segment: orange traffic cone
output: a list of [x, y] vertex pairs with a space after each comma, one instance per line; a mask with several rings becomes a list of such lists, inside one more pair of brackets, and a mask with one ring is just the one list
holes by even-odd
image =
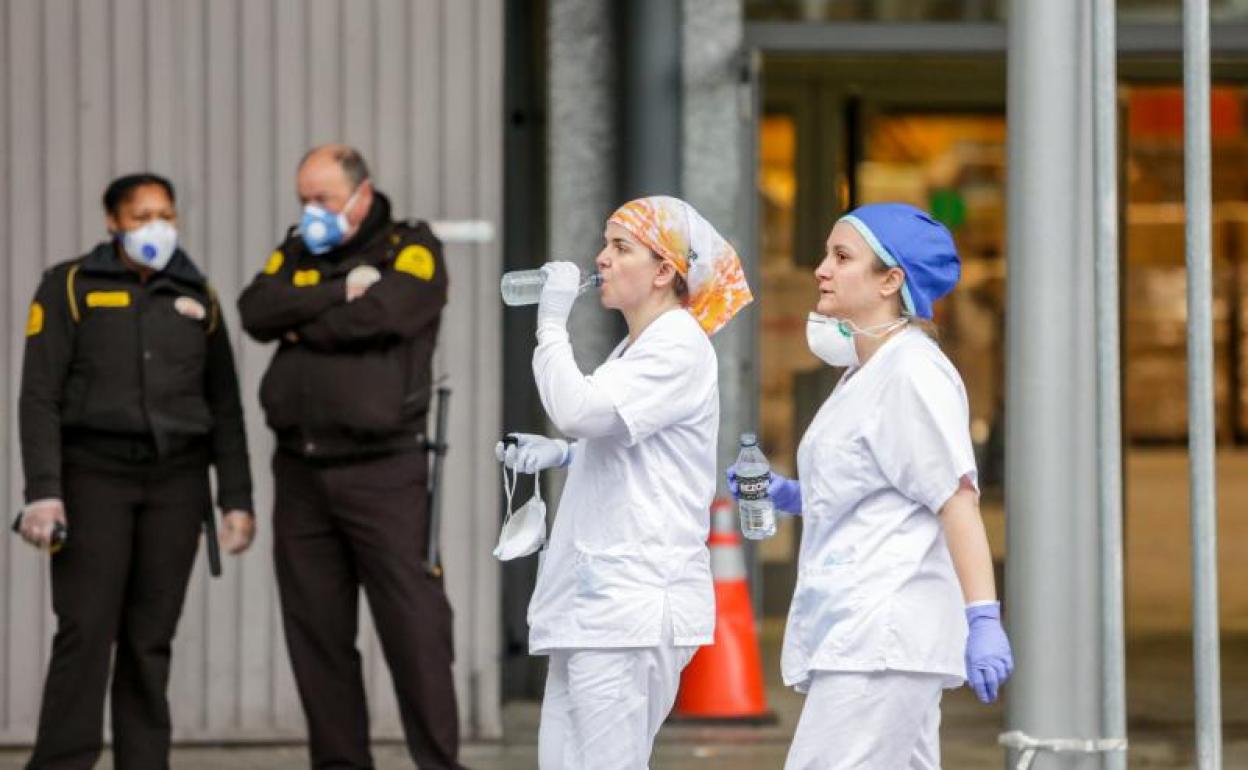
[[711, 532], [708, 542], [715, 588], [717, 619], [713, 645], [701, 647], [684, 670], [673, 714], [675, 719], [744, 722], [768, 722], [774, 719], [766, 705], [757, 635], [746, 576], [745, 556], [731, 500], [717, 498], [711, 506]]

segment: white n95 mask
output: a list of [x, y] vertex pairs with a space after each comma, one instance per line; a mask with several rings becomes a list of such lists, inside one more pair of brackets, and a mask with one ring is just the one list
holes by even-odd
[[175, 225], [163, 219], [155, 219], [135, 229], [123, 233], [121, 237], [122, 246], [129, 257], [139, 264], [158, 272], [164, 270], [174, 255], [178, 244], [178, 235]]
[[518, 483], [519, 471], [513, 469], [513, 474], [509, 480], [505, 464], [502, 469], [504, 489], [507, 500], [507, 516], [502, 527], [497, 545], [493, 552], [494, 556], [504, 562], [531, 554], [543, 548], [546, 541], [546, 506], [540, 494], [540, 473], [534, 473], [534, 495], [518, 510], [512, 512], [512, 502]]
[[808, 346], [812, 353], [829, 365], [835, 367], [849, 367], [859, 364], [852, 328], [846, 323], [838, 319], [811, 312], [808, 317], [806, 332]]
[[904, 316], [877, 326], [865, 329], [858, 328], [852, 321], [838, 319], [813, 312], [808, 317], [806, 330], [808, 346], [812, 353], [831, 366], [838, 367], [857, 366], [860, 362], [854, 337], [860, 334], [876, 338], [884, 336], [895, 329], [908, 323], [909, 319]]

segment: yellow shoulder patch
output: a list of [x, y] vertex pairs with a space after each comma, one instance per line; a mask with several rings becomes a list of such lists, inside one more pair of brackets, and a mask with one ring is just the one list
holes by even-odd
[[125, 291], [92, 291], [87, 294], [86, 299], [86, 303], [88, 307], [98, 307], [115, 308], [128, 307], [131, 303], [131, 298], [129, 292]]
[[42, 331], [44, 323], [44, 310], [42, 304], [36, 301], [30, 305], [26, 329], [26, 337], [37, 336]]
[[306, 270], [298, 270], [294, 272], [292, 279], [293, 285], [297, 287], [304, 287], [313, 286], [319, 284], [321, 276], [318, 270], [312, 269]]
[[433, 254], [427, 247], [420, 245], [409, 245], [401, 251], [395, 259], [393, 266], [395, 270], [406, 273], [424, 281], [432, 280], [435, 270], [435, 260]]
[[280, 250], [275, 250], [270, 254], [262, 272], [268, 275], [275, 275], [281, 268], [284, 261], [284, 253]]

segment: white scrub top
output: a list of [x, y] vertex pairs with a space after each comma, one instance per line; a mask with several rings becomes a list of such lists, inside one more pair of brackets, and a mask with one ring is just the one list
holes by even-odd
[[865, 672], [887, 670], [942, 674], [947, 687], [958, 687], [965, 678], [964, 650], [967, 633], [963, 598], [937, 513], [959, 488], [963, 476], [977, 484], [966, 393], [959, 374], [937, 345], [920, 330], [908, 328], [890, 339], [860, 368], [848, 371], [816, 415], [798, 448], [798, 466], [803, 502], [803, 526], [796, 587], [786, 627], [782, 655], [782, 672], [785, 683], [805, 692], [813, 671]]
[[557, 648], [652, 647], [660, 644], [665, 602], [670, 613], [672, 642], [679, 646], [710, 644], [714, 628], [714, 593], [707, 546], [710, 504], [714, 495], [719, 407], [717, 358], [705, 332], [687, 311], [675, 308], [652, 321], [632, 345], [621, 344], [591, 376], [592, 386], [607, 393], [627, 429], [625, 433], [581, 440], [575, 451], [529, 609], [530, 653], [541, 654]]

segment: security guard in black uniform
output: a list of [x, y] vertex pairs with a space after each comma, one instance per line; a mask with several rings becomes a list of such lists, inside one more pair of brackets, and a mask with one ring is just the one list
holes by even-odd
[[52, 600], [57, 623], [31, 768], [90, 768], [102, 749], [102, 713], [112, 663], [111, 694], [114, 766], [127, 769], [168, 767], [170, 719], [166, 694], [171, 647], [204, 522], [212, 516], [208, 466], [216, 466], [219, 507], [225, 511], [221, 543], [234, 554], [249, 546], [254, 532], [248, 454], [233, 357], [217, 300], [202, 274], [177, 244], [174, 188], [164, 177], [139, 173], [114, 180], [103, 195], [107, 224], [114, 237], [84, 255], [46, 271], [30, 309], [20, 395], [20, 431], [26, 486], [20, 534], [35, 546], [48, 546], [57, 525], [67, 528], [68, 539], [51, 558]]
[[392, 221], [389, 200], [374, 190], [360, 153], [340, 144], [310, 150], [300, 165], [297, 182], [304, 216], [238, 300], [243, 327], [257, 341], [280, 343], [260, 388], [268, 424], [276, 433], [274, 526], [276, 571], [288, 648], [308, 725], [313, 768], [371, 768], [367, 707], [356, 642], [359, 588], [363, 586], [393, 679], [410, 755], [421, 770], [457, 770], [458, 718], [452, 674], [452, 615], [440, 579], [428, 573], [422, 562], [428, 540], [426, 418], [430, 400], [432, 356], [448, 286], [441, 246], [426, 223]]

